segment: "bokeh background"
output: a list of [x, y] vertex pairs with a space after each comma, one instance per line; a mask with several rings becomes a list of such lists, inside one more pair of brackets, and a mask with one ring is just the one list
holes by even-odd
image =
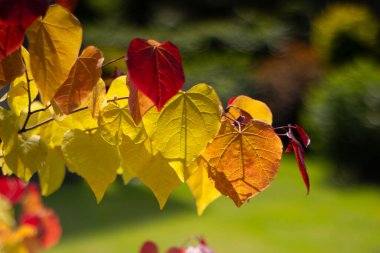
[[[353, 1], [207, 0], [78, 0], [74, 12], [84, 27], [84, 46], [92, 44], [103, 50], [107, 61], [125, 54], [131, 39], [137, 37], [161, 41], [170, 40], [178, 46], [181, 52], [186, 75], [185, 89], [197, 83], [207, 83], [215, 88], [224, 104], [233, 96], [244, 94], [266, 102], [273, 111], [275, 127], [298, 122], [310, 133], [312, 143], [307, 154], [307, 165], [311, 179], [311, 193], [307, 196], [293, 156], [285, 156], [278, 177], [270, 188], [239, 209], [228, 198], [221, 198], [211, 204], [202, 217], [197, 217], [190, 191], [184, 186], [179, 188], [171, 197], [166, 207], [161, 212], [152, 194], [136, 180], [124, 187], [120, 179], [110, 188], [101, 204], [97, 205], [92, 193], [83, 180], [70, 174], [60, 190], [46, 199], [46, 204], [56, 209], [61, 218], [64, 232], [62, 242], [47, 253], [93, 253], [102, 252], [113, 253], [136, 252], [145, 240], [155, 240], [163, 253], [170, 246], [195, 243], [194, 236], [204, 236], [210, 245], [218, 253], [251, 252], [357, 252], [380, 253], [380, 13], [380, 1]], [[125, 71], [125, 63], [119, 62], [104, 70], [105, 78], [112, 76], [116, 66], [119, 71]]]

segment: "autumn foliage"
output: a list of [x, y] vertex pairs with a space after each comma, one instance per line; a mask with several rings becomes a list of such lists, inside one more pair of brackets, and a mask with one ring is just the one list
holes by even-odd
[[[162, 209], [173, 190], [182, 183], [186, 183], [194, 195], [199, 215], [213, 201], [222, 194], [232, 199], [236, 205], [240, 206], [269, 186], [273, 181], [279, 169], [283, 146], [279, 136], [287, 136], [291, 142], [288, 151], [294, 151], [308, 190], [309, 184], [304, 161], [304, 149], [310, 142], [306, 134], [298, 125], [272, 128], [272, 113], [264, 103], [245, 96], [235, 97], [224, 109], [215, 90], [207, 84], [196, 84], [186, 91], [182, 90], [185, 80], [180, 53], [177, 47], [169, 41], [161, 43], [151, 39], [132, 39], [125, 56], [120, 58], [126, 61], [128, 73], [114, 79], [108, 89], [101, 77], [104, 57], [100, 49], [90, 44], [82, 49], [82, 27], [73, 14], [60, 5], [47, 6], [47, 2], [42, 0], [0, 0], [1, 5], [10, 7], [0, 11], [0, 86], [9, 89], [2, 99], [4, 106], [0, 108], [1, 165], [3, 174], [16, 176], [25, 182], [38, 172], [42, 194], [49, 195], [61, 186], [67, 169], [86, 179], [99, 203], [110, 185], [120, 173], [126, 185], [132, 178], [137, 178], [154, 193]], [[28, 39], [28, 48], [22, 46], [24, 33]]]

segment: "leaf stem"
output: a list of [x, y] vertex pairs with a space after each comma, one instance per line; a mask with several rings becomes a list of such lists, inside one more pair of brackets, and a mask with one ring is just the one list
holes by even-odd
[[20, 133], [25, 131], [27, 124], [31, 115], [31, 105], [32, 101], [31, 97], [30, 86], [31, 79], [29, 79], [28, 71], [27, 68], [26, 63], [24, 58], [22, 56], [22, 60], [25, 66], [25, 73], [27, 82], [27, 86], [28, 102], [28, 112], [24, 123], [22, 127], [19, 132]]
[[105, 67], [109, 65], [122, 59], [126, 57], [125, 56], [126, 55], [121, 56], [115, 59], [111, 60], [108, 62], [102, 65], [102, 67]]

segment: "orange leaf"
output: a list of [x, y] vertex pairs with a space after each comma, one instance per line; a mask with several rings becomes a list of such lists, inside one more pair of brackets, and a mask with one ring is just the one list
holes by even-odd
[[209, 145], [206, 150], [202, 155], [210, 162], [209, 175], [215, 182], [215, 186], [221, 193], [230, 197], [238, 207], [254, 196], [262, 191], [272, 183], [279, 167], [282, 154], [282, 143], [280, 139], [276, 134], [271, 126], [263, 122], [252, 120], [243, 130], [239, 131], [235, 126], [230, 124], [229, 121], [223, 121], [222, 126], [219, 133]]
[[24, 73], [25, 69], [25, 66], [22, 60], [21, 51], [22, 50], [18, 50], [16, 51], [0, 61], [0, 89], [4, 87], [16, 78], [20, 76]]
[[74, 109], [78, 108], [81, 104], [89, 99], [90, 94], [94, 87], [97, 83], [101, 75], [101, 66], [104, 59], [103, 54], [99, 49], [93, 46], [89, 46], [83, 50], [81, 55], [71, 69], [68, 77], [58, 90], [54, 97], [56, 103], [63, 113], [70, 114]]
[[127, 85], [129, 89], [130, 93], [128, 101], [128, 105], [133, 119], [136, 124], [139, 124], [142, 118], [149, 109], [154, 106], [153, 102], [147, 97], [138, 90], [134, 84], [127, 79]]

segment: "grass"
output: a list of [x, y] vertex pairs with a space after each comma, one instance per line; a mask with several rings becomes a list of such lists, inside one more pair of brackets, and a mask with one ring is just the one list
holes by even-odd
[[122, 186], [120, 181], [111, 187], [102, 203], [98, 206], [85, 183], [64, 185], [57, 193], [46, 199], [46, 203], [57, 210], [61, 218], [64, 233], [61, 243], [46, 253], [96, 253], [100, 252], [115, 253], [136, 253], [143, 242], [147, 240], [153, 240], [158, 243], [162, 253], [170, 246], [178, 245], [195, 235], [203, 235], [217, 253], [252, 252], [293, 252], [323, 253], [330, 252], [380, 252], [380, 189], [372, 186], [338, 187], [329, 183], [328, 174], [329, 164], [319, 160], [308, 160], [311, 179], [311, 194], [307, 196], [294, 159], [285, 158], [277, 178], [271, 187], [240, 208], [236, 208], [228, 198], [220, 198], [209, 207], [201, 217], [197, 217], [190, 192], [184, 187], [180, 187], [171, 197], [166, 207], [161, 212], [152, 194], [146, 189], [137, 185]]

